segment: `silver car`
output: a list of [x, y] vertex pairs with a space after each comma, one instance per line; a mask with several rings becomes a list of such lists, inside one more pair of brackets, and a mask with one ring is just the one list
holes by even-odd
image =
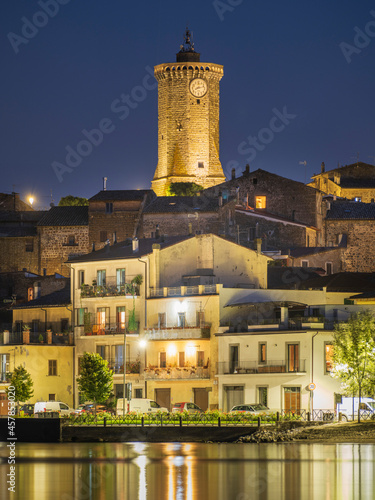
[[264, 405], [257, 403], [253, 403], [255, 404], [243, 404], [234, 406], [230, 411], [231, 412], [251, 413], [252, 414], [271, 414], [272, 412], [269, 408]]

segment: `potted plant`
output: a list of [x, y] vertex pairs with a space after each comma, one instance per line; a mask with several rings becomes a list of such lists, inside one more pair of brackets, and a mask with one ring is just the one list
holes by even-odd
[[44, 342], [44, 339], [42, 334], [40, 332], [38, 339], [41, 344], [45, 343]]

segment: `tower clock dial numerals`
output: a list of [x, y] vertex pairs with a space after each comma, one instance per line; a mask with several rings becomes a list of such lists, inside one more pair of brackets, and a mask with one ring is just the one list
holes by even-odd
[[190, 81], [190, 91], [193, 96], [199, 98], [204, 96], [207, 92], [208, 86], [207, 87], [207, 83], [204, 79], [198, 78], [196, 78]]

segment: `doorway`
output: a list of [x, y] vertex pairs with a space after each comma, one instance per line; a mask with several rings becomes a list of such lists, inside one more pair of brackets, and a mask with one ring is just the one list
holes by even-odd
[[209, 393], [206, 388], [195, 388], [193, 389], [194, 395], [194, 403], [198, 406], [204, 411], [205, 411], [209, 408], [208, 397]]
[[155, 400], [160, 406], [165, 407], [170, 411], [171, 409], [171, 405], [170, 388], [164, 388], [162, 389], [155, 389]]
[[300, 391], [300, 387], [284, 387], [284, 409], [291, 412], [296, 413], [300, 412], [301, 395]]

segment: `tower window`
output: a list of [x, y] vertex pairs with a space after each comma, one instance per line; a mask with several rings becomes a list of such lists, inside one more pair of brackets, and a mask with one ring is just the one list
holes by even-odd
[[108, 202], [107, 204], [106, 202], [106, 206], [105, 213], [108, 214], [112, 214], [113, 212], [113, 204], [112, 202]]
[[204, 162], [198, 162], [198, 168], [204, 168]]
[[200, 104], [200, 99], [197, 99], [197, 104]]

